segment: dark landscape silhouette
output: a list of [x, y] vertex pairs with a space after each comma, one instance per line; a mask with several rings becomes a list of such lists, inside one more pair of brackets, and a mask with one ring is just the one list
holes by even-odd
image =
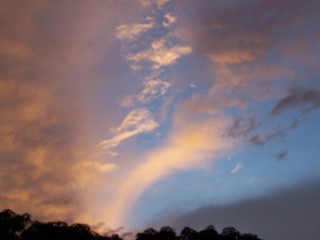
[[[101, 235], [92, 230], [89, 225], [76, 223], [70, 225], [61, 221], [47, 222], [43, 222], [32, 219], [31, 214], [25, 213], [20, 215], [7, 208], [0, 213], [0, 240], [67, 240], [69, 239], [74, 240], [122, 240], [122, 237], [117, 234], [109, 235]], [[219, 234], [212, 225], [210, 225], [203, 230], [197, 231], [189, 227], [183, 228], [179, 236], [174, 229], [168, 226], [164, 226], [158, 231], [152, 228], [148, 228], [141, 232], [135, 233], [136, 240], [261, 240], [257, 235], [248, 233], [241, 233], [233, 227], [226, 227]]]

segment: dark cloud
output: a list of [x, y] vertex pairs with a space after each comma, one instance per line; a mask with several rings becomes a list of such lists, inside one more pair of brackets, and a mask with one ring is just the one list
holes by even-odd
[[320, 90], [316, 89], [296, 88], [294, 88], [289, 91], [288, 95], [283, 98], [276, 104], [272, 110], [272, 115], [276, 115], [288, 109], [293, 108], [303, 107], [302, 112], [305, 113], [312, 110], [316, 109], [320, 107]]
[[237, 117], [233, 119], [232, 125], [228, 128], [226, 132], [226, 136], [235, 138], [236, 137], [247, 137], [249, 133], [250, 133], [260, 125], [257, 121], [255, 117]]
[[304, 78], [304, 83], [314, 81], [314, 77], [319, 74], [319, 49], [320, 32], [318, 28], [320, 4], [318, 0], [303, 1], [295, 0], [291, 1], [281, 0], [243, 1], [215, 1], [201, 0], [196, 2], [189, 0], [179, 1], [178, 8], [179, 29], [182, 35], [191, 45], [195, 53], [206, 56], [212, 61], [213, 75], [212, 80], [215, 87], [236, 91], [242, 96], [253, 99], [261, 99], [279, 96], [278, 89], [278, 82], [283, 87], [291, 86], [293, 79]]
[[268, 134], [263, 135], [261, 134], [255, 134], [250, 137], [248, 141], [249, 141], [250, 144], [254, 145], [259, 146], [263, 145], [272, 140], [277, 139], [283, 139], [285, 137], [285, 133], [283, 131], [279, 130]]
[[300, 122], [298, 119], [294, 119], [289, 127], [289, 129], [293, 129], [297, 128]]
[[226, 226], [233, 226], [241, 231], [255, 233], [259, 235], [262, 239], [275, 240], [289, 239], [294, 240], [307, 239], [314, 240], [318, 240], [318, 230], [320, 227], [319, 215], [320, 209], [320, 182], [318, 178], [313, 181], [309, 182], [286, 189], [282, 189], [278, 191], [256, 199], [246, 200], [231, 204], [219, 206], [210, 206], [204, 207], [189, 213], [173, 217], [171, 216], [170, 224], [178, 229], [188, 226], [200, 229], [205, 228], [210, 222], [219, 229], [221, 229]]
[[262, 124], [257, 121], [256, 117], [235, 117], [232, 122], [231, 127], [227, 128], [225, 133], [224, 136], [235, 138], [242, 139], [246, 141], [250, 144], [256, 146], [260, 146], [264, 145], [270, 141], [277, 139], [284, 139], [285, 137], [285, 131], [283, 130], [276, 130], [269, 133], [261, 134], [263, 133], [255, 133], [255, 129], [256, 131]]
[[276, 154], [275, 155], [276, 159], [279, 160], [283, 160], [287, 157], [288, 153], [289, 152], [285, 150]]

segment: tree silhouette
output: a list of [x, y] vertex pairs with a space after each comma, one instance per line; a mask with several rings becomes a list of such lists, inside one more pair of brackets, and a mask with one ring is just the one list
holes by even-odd
[[213, 225], [209, 225], [209, 226], [204, 229], [205, 230], [200, 231], [198, 235], [200, 236], [198, 238], [202, 240], [217, 240], [221, 239], [218, 233], [214, 227]]
[[222, 230], [222, 239], [225, 240], [236, 240], [240, 239], [241, 235], [241, 233], [233, 227], [227, 227]]
[[180, 235], [180, 239], [183, 240], [193, 240], [197, 239], [197, 234], [199, 233], [193, 229], [189, 227], [184, 227], [181, 232]]
[[137, 233], [136, 236], [136, 240], [158, 240], [158, 233], [155, 229], [151, 228], [149, 228], [145, 229], [142, 233]]
[[258, 238], [258, 236], [254, 234], [246, 233], [241, 235], [241, 240], [260, 240], [262, 239]]
[[29, 225], [27, 224], [31, 224], [31, 215], [27, 214], [18, 215], [12, 211], [8, 209], [6, 209], [1, 212], [0, 213], [0, 239], [8, 239], [12, 240], [19, 239], [18, 235]]
[[176, 235], [176, 233], [174, 229], [168, 226], [165, 226], [161, 228], [158, 234], [158, 239], [161, 240], [176, 240], [179, 238]]
[[[76, 223], [77, 224], [68, 225], [67, 223], [59, 221], [51, 222], [42, 222], [33, 220], [29, 214], [25, 214], [19, 215], [8, 209], [1, 211], [0, 214], [0, 240], [56, 240], [60, 239], [65, 240], [123, 240], [119, 235], [115, 234], [111, 236], [102, 236], [92, 230], [89, 225]], [[136, 234], [136, 240], [260, 240], [257, 235], [248, 233], [242, 234], [239, 231], [232, 227], [225, 227], [219, 235], [214, 226], [210, 225], [201, 231], [197, 231], [189, 227], [183, 228], [179, 235], [177, 235], [175, 229], [168, 226], [164, 226], [158, 231], [153, 228], [148, 228], [143, 231]]]

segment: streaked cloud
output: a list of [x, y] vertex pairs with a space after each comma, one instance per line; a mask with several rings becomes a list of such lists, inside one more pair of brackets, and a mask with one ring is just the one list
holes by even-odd
[[116, 28], [116, 37], [120, 39], [121, 40], [127, 40], [131, 41], [137, 38], [141, 33], [145, 32], [154, 27], [154, 25], [151, 21], [151, 23], [145, 23], [126, 25], [121, 25]]
[[243, 164], [238, 163], [235, 167], [235, 168], [229, 173], [234, 174], [240, 171], [243, 166], [241, 165]]
[[140, 95], [138, 96], [137, 97], [140, 102], [145, 103], [149, 102], [153, 100], [158, 97], [163, 96], [167, 92], [170, 87], [170, 83], [165, 81], [151, 79], [147, 81], [146, 81], [143, 87], [143, 89]]
[[275, 155], [276, 159], [280, 161], [280, 160], [284, 160], [287, 156], [288, 155], [288, 151], [285, 150], [280, 152], [276, 154]]
[[156, 0], [156, 2], [159, 8], [160, 7], [161, 8], [162, 7], [166, 4], [172, 1], [173, 0]]
[[[86, 194], [95, 192], [100, 184], [98, 180], [113, 172], [116, 168], [115, 163], [109, 162], [106, 156], [96, 156], [95, 147], [101, 135], [97, 134], [96, 128], [102, 127], [101, 121], [111, 128], [113, 120], [100, 111], [102, 107], [110, 112], [110, 105], [99, 103], [96, 99], [106, 95], [110, 96], [121, 90], [121, 76], [117, 81], [113, 81], [115, 76], [119, 77], [117, 70], [119, 61], [118, 50], [114, 45], [114, 29], [122, 21], [135, 22], [140, 9], [138, 4], [124, 0], [121, 4], [113, 1], [102, 2], [98, 1], [87, 2], [80, 0], [75, 4], [68, 2], [58, 2], [33, 0], [27, 3], [7, 1], [0, 2], [1, 17], [6, 20], [1, 22], [0, 35], [0, 73], [0, 110], [1, 114], [0, 123], [0, 204], [2, 208], [10, 208], [17, 212], [28, 212], [37, 218], [46, 221], [54, 220], [79, 221], [83, 212], [89, 209]], [[134, 7], [134, 11], [127, 13], [127, 7]], [[115, 120], [118, 114], [114, 114]]]
[[318, 89], [310, 89], [304, 88], [300, 87], [302, 88], [296, 88], [290, 89], [288, 95], [281, 99], [277, 103], [272, 110], [272, 115], [276, 115], [288, 109], [293, 108], [304, 108], [300, 111], [305, 112], [307, 112], [316, 109], [320, 107], [320, 90]]
[[162, 25], [165, 27], [169, 27], [173, 25], [175, 22], [176, 24], [177, 18], [169, 13], [168, 13], [164, 15], [165, 21], [163, 21]]
[[159, 8], [162, 8], [165, 4], [170, 2], [172, 0], [154, 0], [156, 1], [152, 0], [139, 0], [139, 2], [142, 6], [147, 7], [151, 7], [154, 2]]
[[115, 134], [115, 136], [110, 139], [104, 140], [99, 143], [99, 146], [105, 149], [113, 148], [119, 145], [123, 141], [136, 135], [149, 132], [153, 130], [159, 126], [152, 116], [148, 109], [144, 108], [139, 109], [134, 109], [126, 116], [118, 128], [112, 129]]
[[150, 79], [151, 80], [146, 80], [142, 85], [142, 89], [140, 93], [135, 95], [130, 95], [123, 98], [119, 102], [121, 106], [126, 107], [133, 106], [136, 102], [145, 104], [150, 102], [166, 94], [171, 85], [170, 83], [162, 80]]
[[233, 121], [231, 126], [229, 128], [226, 133], [228, 137], [229, 136], [234, 138], [237, 137], [245, 137], [249, 134], [255, 129], [259, 126], [255, 117], [235, 117]]
[[[241, 177], [247, 174], [256, 185], [249, 189], [268, 193], [272, 187], [260, 184], [270, 180], [263, 175], [267, 169], [277, 182], [277, 168], [283, 166], [287, 170], [298, 169], [295, 160], [304, 153], [291, 154], [311, 139], [310, 150], [319, 143], [316, 134], [302, 139], [304, 130], [313, 129], [316, 118], [308, 123], [308, 118], [316, 115], [320, 105], [319, 80], [320, 5], [318, 0], [303, 1], [296, 0], [288, 1], [265, 0], [257, 1], [190, 0], [176, 1], [163, 0], [79, 1], [75, 4], [70, 1], [47, 1], [34, 0], [27, 3], [5, 0], [0, 3], [0, 12], [3, 19], [0, 30], [0, 113], [0, 205], [18, 212], [27, 211], [36, 217], [47, 221], [56, 219], [87, 222], [104, 230], [122, 225], [141, 200], [144, 205], [146, 200], [141, 198], [167, 177], [184, 171], [198, 176], [193, 170], [206, 170], [209, 175], [217, 173], [219, 182], [223, 172], [231, 179], [239, 179], [234, 188], [225, 187], [222, 192], [214, 191], [214, 197], [209, 193], [211, 186], [200, 196], [190, 200], [191, 206], [200, 207], [206, 199], [213, 201], [226, 191], [232, 191], [245, 182]], [[313, 157], [305, 157], [300, 172], [311, 172]], [[170, 210], [161, 198], [154, 208], [164, 213]], [[248, 161], [258, 156], [266, 160], [261, 165]], [[291, 145], [290, 138], [301, 140], [304, 144]], [[229, 166], [215, 172], [217, 165]], [[289, 157], [290, 161], [275, 162], [274, 158], [281, 160]], [[145, 213], [136, 218], [153, 218]], [[268, 156], [277, 167], [268, 165]], [[300, 181], [293, 173], [289, 180]], [[240, 163], [227, 160], [229, 155]], [[95, 224], [102, 221], [109, 221], [104, 224]], [[312, 153], [316, 157], [316, 149]]]
[[228, 121], [224, 119], [207, 120], [201, 121], [201, 124], [177, 116], [175, 125], [176, 129], [168, 138], [164, 146], [150, 152], [142, 163], [137, 166], [134, 170], [121, 184], [115, 196], [116, 201], [108, 208], [107, 212], [111, 211], [118, 214], [112, 214], [115, 218], [115, 222], [119, 223], [123, 221], [139, 196], [153, 184], [158, 180], [177, 171], [200, 168], [205, 168], [208, 160], [219, 156], [229, 149], [233, 143], [228, 139], [222, 137], [222, 133]]
[[153, 69], [157, 69], [175, 64], [180, 57], [184, 55], [189, 54], [193, 51], [192, 50], [189, 46], [183, 45], [175, 45], [171, 47], [167, 46], [166, 47], [166, 42], [164, 39], [160, 39], [155, 41], [151, 43], [150, 48], [144, 51], [128, 56], [127, 59], [133, 63], [133, 66], [136, 66], [142, 63], [151, 62], [153, 65]]
[[139, 0], [139, 2], [142, 6], [146, 7], [150, 7], [152, 4], [152, 0]]
[[265, 134], [253, 134], [249, 139], [249, 143], [256, 146], [261, 146], [272, 140], [277, 139], [284, 139], [285, 135], [284, 131], [278, 130]]
[[117, 169], [117, 165], [113, 163], [105, 163], [96, 161], [93, 159], [89, 160], [91, 161], [80, 161], [74, 165], [76, 169], [82, 171], [80, 170], [87, 169], [96, 170], [100, 172], [105, 172], [103, 173], [111, 172]]

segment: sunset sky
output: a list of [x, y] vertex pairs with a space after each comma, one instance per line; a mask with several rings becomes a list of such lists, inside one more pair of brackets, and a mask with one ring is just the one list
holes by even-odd
[[45, 221], [57, 220], [88, 223], [98, 231], [104, 232], [121, 227], [122, 232], [167, 225], [180, 229], [187, 225], [200, 230], [211, 223], [220, 231], [223, 227], [234, 226], [240, 231], [255, 233], [265, 240], [301, 239], [318, 240], [320, 225], [320, 0], [68, 0], [0, 0], [0, 209], [9, 208], [19, 213], [28, 212], [35, 218]]

